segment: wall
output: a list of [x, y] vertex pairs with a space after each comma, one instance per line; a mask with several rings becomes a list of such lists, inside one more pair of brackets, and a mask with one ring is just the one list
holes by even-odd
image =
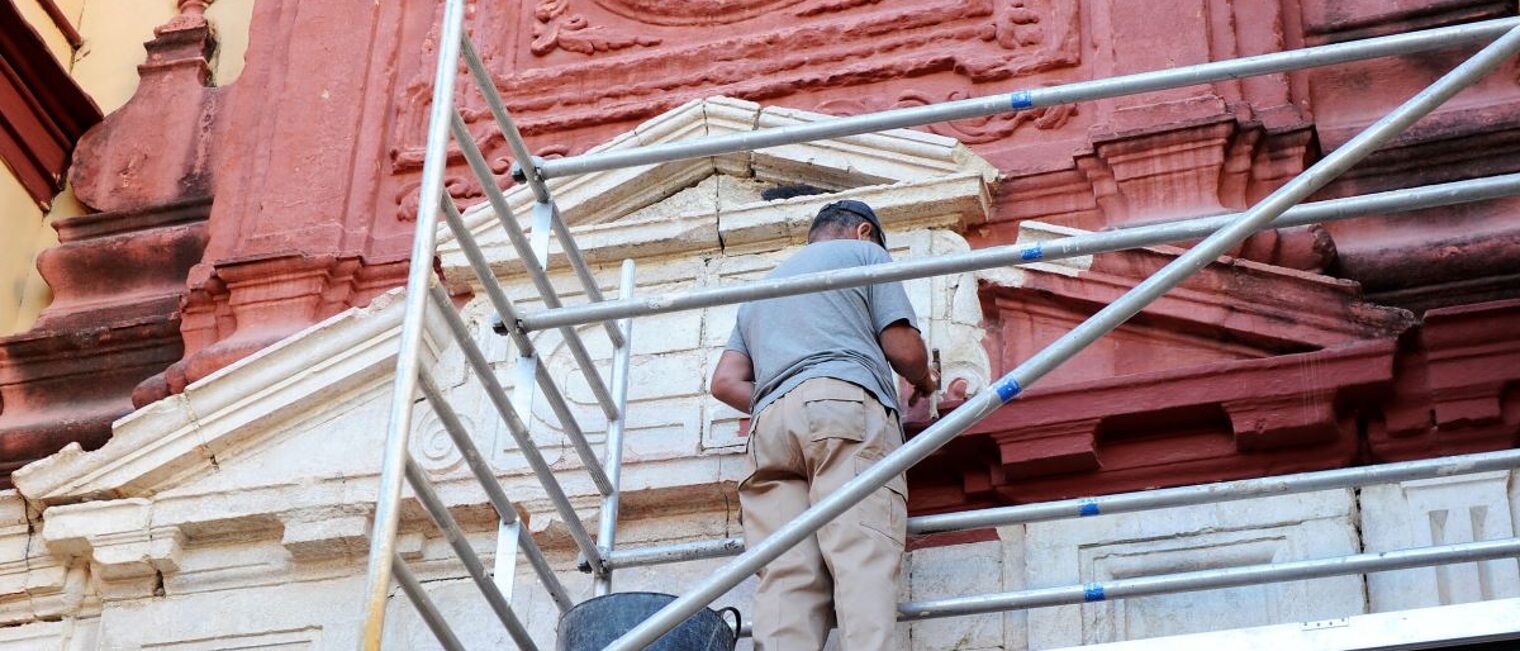
[[[17, 491], [0, 491], [0, 649], [113, 649], [352, 648], [357, 642], [361, 585], [403, 302], [398, 291], [325, 320], [117, 422], [113, 440], [91, 453], [73, 446], [15, 473]], [[932, 257], [967, 248], [960, 231], [989, 211], [990, 168], [952, 140], [908, 131], [646, 169], [599, 173], [553, 185], [606, 293], [623, 258], [636, 259], [641, 296], [704, 287], [763, 275], [800, 246], [810, 214], [842, 195], [877, 205], [898, 259]], [[1225, 568], [1514, 536], [1520, 495], [1510, 473], [1500, 472], [1391, 485], [1006, 527], [914, 540], [905, 565], [904, 600], [1047, 588], [1191, 570]], [[1257, 627], [1397, 611], [1410, 622], [1437, 619], [1446, 611], [1419, 611], [1487, 601], [1503, 607], [1520, 597], [1520, 564], [1509, 559], [1364, 577], [1356, 575], [902, 624], [900, 650], [1025, 651], [1223, 631], [1249, 639]], [[705, 381], [733, 322], [733, 307], [717, 307], [638, 320], [633, 336], [619, 546], [657, 545], [737, 536], [735, 486], [743, 474], [744, 421], [706, 394]], [[568, 525], [525, 466], [520, 450], [434, 311], [424, 323], [422, 366], [443, 391], [574, 600], [590, 597], [590, 580], [577, 571]], [[973, 288], [993, 278], [1013, 287], [1041, 276], [1079, 277], [1091, 259], [912, 282], [905, 286], [933, 345], [942, 349], [951, 377], [985, 387], [989, 366], [979, 342], [984, 315]], [[397, 549], [471, 649], [510, 645], [449, 547], [411, 498], [404, 499]], [[498, 543], [494, 515], [432, 409], [420, 409], [413, 424], [411, 451], [485, 563], [494, 563]], [[444, 236], [439, 255], [443, 275], [462, 297], [461, 315], [498, 381], [512, 391], [520, 362], [505, 338], [489, 331], [492, 312], [452, 236]], [[683, 106], [640, 127], [645, 142], [819, 117], [717, 98]], [[543, 451], [581, 520], [594, 528], [599, 496], [557, 418], [540, 394], [526, 409], [530, 438]], [[593, 446], [605, 441], [604, 421], [555, 331], [531, 336]], [[508, 294], [525, 310], [541, 309], [489, 211], [471, 210], [464, 216]], [[559, 612], [525, 564], [517, 564], [513, 606], [543, 649], [551, 645]], [[679, 592], [712, 572], [722, 560], [620, 571], [617, 588]], [[385, 648], [437, 648], [407, 599], [392, 592]], [[838, 194], [776, 202], [759, 201], [761, 188], [821, 175], [841, 182]], [[584, 300], [558, 251], [551, 253], [551, 278], [569, 304]], [[600, 369], [612, 352], [597, 328], [580, 328]], [[745, 582], [718, 601], [747, 609], [753, 582]], [[507, 201], [521, 208], [532, 199], [520, 188]]]
[[[106, 114], [116, 110], [134, 95], [138, 81], [137, 66], [147, 58], [143, 43], [153, 38], [153, 29], [169, 20], [176, 12], [176, 0], [58, 0], [58, 6], [81, 36], [83, 43], [76, 52], [37, 0], [15, 0], [30, 24], [42, 35], [50, 50], [80, 86]], [[86, 213], [67, 188], [53, 202], [51, 209], [43, 213], [16, 185], [8, 170], [0, 169], [0, 228], [9, 235], [0, 242], [0, 336], [27, 331], [51, 299], [51, 293], [34, 266], [35, 255], [59, 243], [51, 222]], [[233, 82], [242, 72], [254, 0], [218, 0], [206, 11], [221, 40], [213, 65], [213, 78], [218, 86]]]

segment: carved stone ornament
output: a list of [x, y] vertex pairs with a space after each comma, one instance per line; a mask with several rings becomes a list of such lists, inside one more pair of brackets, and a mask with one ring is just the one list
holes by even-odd
[[533, 38], [530, 47], [533, 54], [541, 56], [559, 49], [588, 55], [600, 52], [619, 50], [634, 47], [651, 47], [661, 43], [661, 39], [610, 30], [604, 27], [592, 26], [584, 16], [579, 14], [567, 14], [570, 0], [541, 0], [534, 12], [536, 22], [533, 27]]
[[[520, 16], [482, 5], [467, 25], [500, 93], [539, 155], [577, 153], [636, 121], [650, 118], [696, 98], [722, 95], [782, 105], [795, 95], [814, 108], [839, 91], [892, 79], [932, 77], [932, 82], [901, 91], [897, 103], [912, 105], [1004, 90], [976, 87], [1075, 67], [1081, 63], [1079, 6], [1054, 0], [934, 0], [912, 3], [888, 3], [877, 0], [537, 0], [531, 15]], [[420, 172], [436, 40], [431, 39], [411, 65], [391, 137], [390, 153], [399, 220], [414, 214], [415, 175]], [[942, 127], [937, 132], [975, 144], [1005, 137], [1030, 122], [1040, 129], [1059, 129], [1075, 112], [1064, 107]], [[463, 89], [456, 102], [488, 159], [507, 165], [506, 148], [477, 92]], [[468, 183], [449, 184], [458, 200], [478, 196]], [[703, 30], [695, 26], [732, 24], [743, 28]], [[555, 139], [539, 142], [536, 136], [551, 133]], [[436, 16], [428, 34], [436, 34]], [[456, 153], [455, 168], [464, 168]]]

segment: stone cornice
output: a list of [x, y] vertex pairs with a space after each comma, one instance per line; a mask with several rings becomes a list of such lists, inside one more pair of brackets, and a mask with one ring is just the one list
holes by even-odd
[[[13, 478], [24, 495], [50, 505], [86, 500], [151, 495], [169, 485], [214, 468], [218, 454], [250, 445], [274, 424], [296, 416], [340, 392], [382, 381], [393, 367], [402, 311], [397, 291], [365, 308], [351, 310], [325, 321], [189, 386], [186, 391], [137, 411], [115, 423], [113, 439], [101, 449], [87, 454], [76, 444], [16, 472]], [[425, 355], [435, 358], [446, 337], [437, 319], [430, 321]]]

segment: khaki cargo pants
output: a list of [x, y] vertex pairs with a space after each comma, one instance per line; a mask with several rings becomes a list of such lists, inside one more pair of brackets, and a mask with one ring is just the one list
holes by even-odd
[[[894, 637], [900, 573], [906, 530], [906, 483], [901, 475], [762, 569], [753, 615], [755, 651], [819, 651], [833, 626], [838, 625], [843, 649], [850, 651], [882, 651], [896, 648]], [[821, 378], [806, 381], [766, 407], [756, 418], [748, 442], [748, 477], [738, 486], [746, 544], [752, 546], [902, 444], [899, 421], [866, 390], [848, 382]]]

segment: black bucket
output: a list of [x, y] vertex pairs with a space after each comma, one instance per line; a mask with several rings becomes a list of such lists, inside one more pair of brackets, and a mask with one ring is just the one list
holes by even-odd
[[[582, 602], [564, 614], [559, 621], [557, 651], [600, 651], [677, 598], [672, 595], [647, 592], [625, 592], [606, 595]], [[733, 651], [736, 644], [736, 631], [740, 621], [739, 612], [733, 608], [723, 608], [722, 612], [732, 613], [735, 623], [731, 625], [715, 610], [703, 608], [645, 649], [649, 651]]]

